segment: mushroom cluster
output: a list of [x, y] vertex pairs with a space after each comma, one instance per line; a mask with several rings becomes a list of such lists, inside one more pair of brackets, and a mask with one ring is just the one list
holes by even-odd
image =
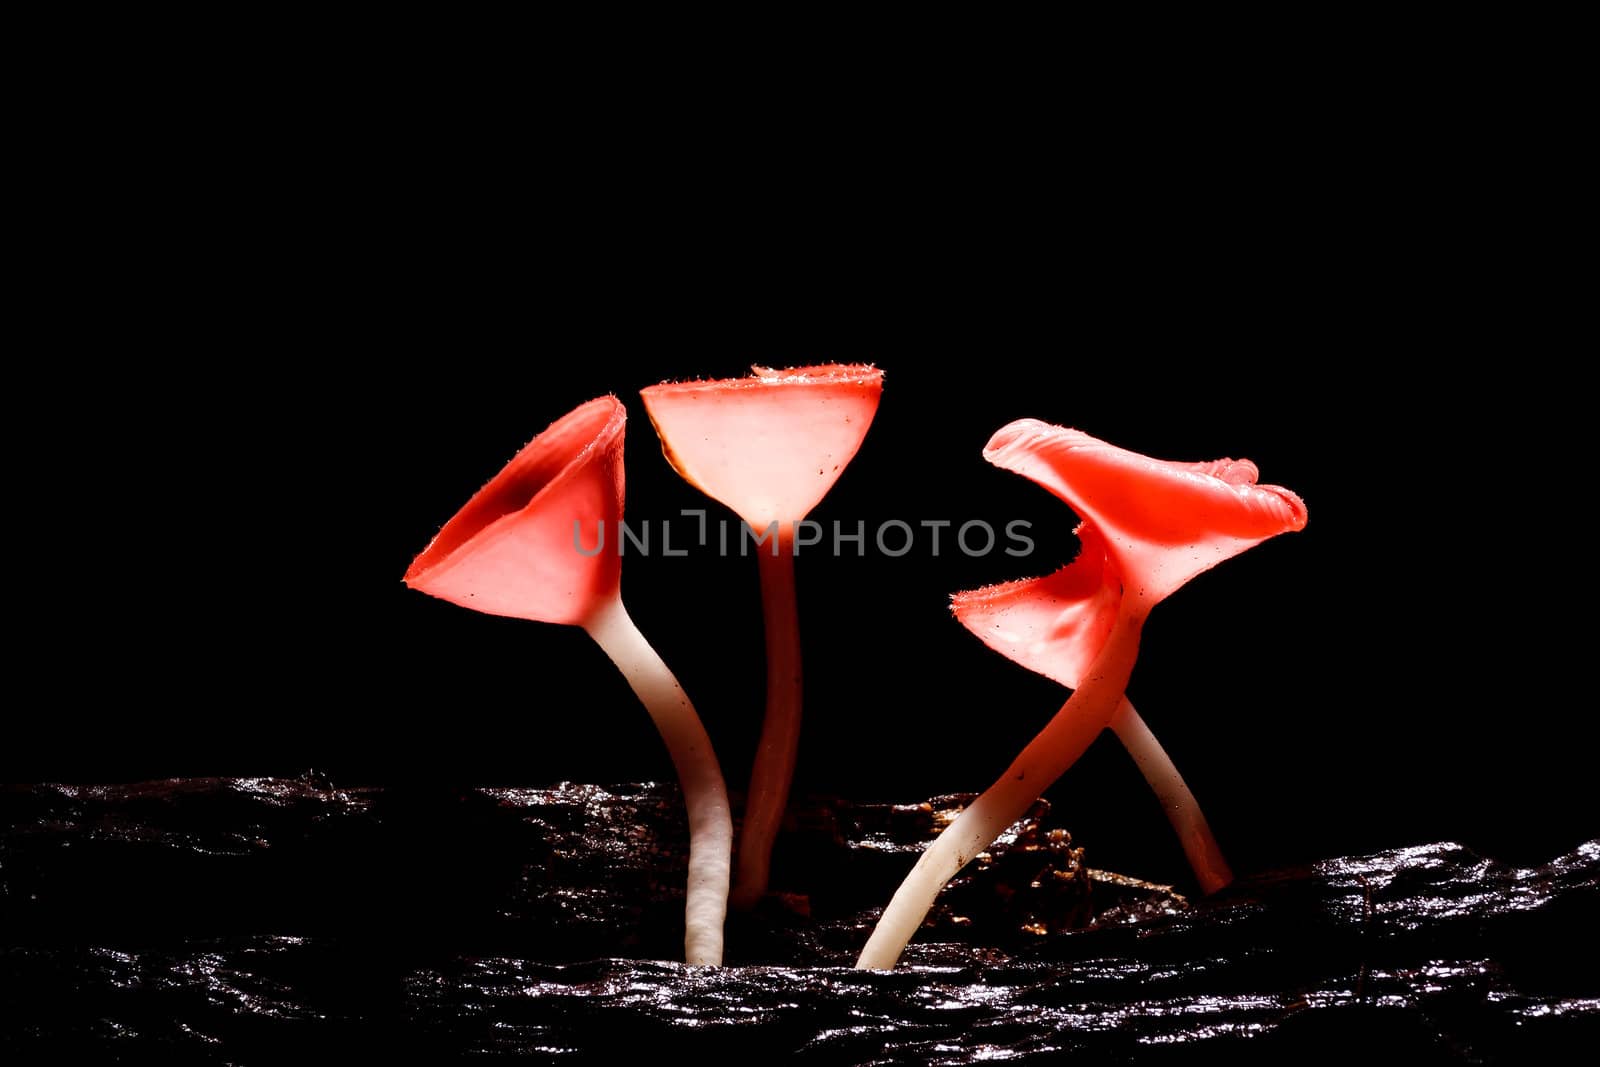
[[[1004, 653], [1074, 688], [1072, 696], [995, 782], [963, 811], [923, 853], [886, 908], [858, 960], [858, 968], [892, 968], [944, 885], [1012, 823], [1081, 756], [1098, 734], [1121, 715], [1123, 736], [1149, 773], [1162, 780], [1169, 763], [1123, 696], [1137, 656], [1142, 627], [1151, 609], [1198, 574], [1272, 536], [1305, 526], [1307, 510], [1298, 496], [1282, 487], [1257, 485], [1257, 469], [1247, 461], [1222, 460], [1196, 464], [1156, 460], [1111, 445], [1078, 431], [1026, 419], [1002, 427], [983, 451], [987, 461], [1035, 481], [1068, 503], [1081, 516], [1079, 556], [1069, 567], [1045, 579], [982, 590], [955, 599], [957, 617]], [[1167, 799], [1188, 795], [1175, 771], [1157, 790]], [[1204, 823], [1189, 797], [1180, 824]], [[1199, 845], [1204, 864], [1216, 847]]]
[[[604, 527], [619, 530], [624, 508], [624, 406], [611, 395], [582, 404], [533, 439], [449, 520], [405, 572], [408, 586], [479, 612], [582, 627], [618, 666], [659, 730], [681, 783], [690, 829], [685, 916], [685, 959], [692, 964], [720, 964], [727, 904], [750, 906], [766, 892], [771, 852], [792, 783], [801, 712], [800, 648], [794, 562], [800, 525], [859, 450], [878, 407], [883, 375], [871, 366], [827, 365], [777, 371], [757, 367], [750, 378], [661, 384], [641, 391], [667, 460], [685, 480], [733, 510], [757, 537], [767, 659], [766, 710], [739, 839], [737, 878], [732, 878], [733, 832], [728, 794], [709, 738], [688, 696], [631, 620], [620, 596], [620, 536], [605, 546]], [[998, 430], [983, 453], [992, 464], [1034, 480], [1070, 505], [1080, 517], [1078, 557], [1051, 575], [955, 594], [954, 616], [992, 649], [1074, 690], [1067, 702], [997, 780], [958, 816], [923, 853], [886, 908], [856, 966], [892, 967], [946, 882], [993, 841], [1108, 728], [1120, 739], [1160, 798], [1202, 887], [1210, 892], [1232, 879], [1227, 865], [1185, 781], [1125, 695], [1145, 620], [1153, 607], [1198, 574], [1266, 539], [1305, 526], [1306, 509], [1294, 492], [1257, 482], [1257, 470], [1248, 460], [1183, 463], [1150, 459], [1067, 428], [1024, 419]], [[596, 530], [594, 547], [583, 546], [585, 528]]]

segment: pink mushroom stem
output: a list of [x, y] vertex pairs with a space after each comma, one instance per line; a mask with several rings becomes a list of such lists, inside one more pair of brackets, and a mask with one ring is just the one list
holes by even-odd
[[891, 969], [948, 881], [1027, 811], [1031, 804], [1077, 760], [1112, 719], [1121, 702], [1137, 656], [1141, 631], [1149, 607], [1131, 590], [1124, 596], [1109, 636], [1082, 681], [1065, 704], [996, 781], [957, 817], [922, 855], [890, 901], [857, 961], [856, 968]]
[[766, 704], [761, 736], [753, 764], [740, 840], [734, 886], [730, 899], [735, 908], [751, 908], [767, 890], [772, 848], [782, 821], [795, 769], [802, 717], [801, 655], [795, 581], [792, 526], [786, 524], [777, 536], [774, 547], [758, 552], [767, 661]]
[[658, 729], [679, 778], [689, 818], [689, 851], [685, 919], [685, 960], [691, 965], [717, 965], [721, 964], [732, 839], [731, 809], [717, 758], [697, 712], [674, 675], [636, 627], [618, 595], [601, 602], [582, 625], [622, 673]]
[[1233, 880], [1232, 872], [1197, 801], [1165, 750], [1129, 701], [1124, 697], [1112, 718], [1110, 726], [1156, 794], [1202, 888], [1208, 894], [1223, 888]]

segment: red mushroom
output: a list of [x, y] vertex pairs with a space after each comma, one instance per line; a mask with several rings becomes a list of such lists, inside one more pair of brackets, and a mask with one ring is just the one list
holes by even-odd
[[[1088, 545], [1074, 562], [1047, 576], [1017, 581], [954, 594], [951, 607], [958, 620], [989, 646], [1019, 664], [1075, 690], [1108, 635], [1116, 613], [1116, 594], [1107, 584], [1103, 545]], [[1159, 798], [1204, 892], [1214, 892], [1232, 881], [1232, 873], [1195, 798], [1160, 743], [1124, 695], [1109, 724]], [[1093, 528], [1081, 525], [1077, 532], [1082, 539], [1099, 538]]]
[[764, 540], [765, 551], [758, 550], [767, 661], [767, 703], [742, 825], [732, 903], [750, 907], [766, 890], [773, 842], [782, 819], [794, 771], [801, 716], [800, 648], [794, 579], [797, 524], [819, 503], [856, 453], [874, 417], [882, 390], [882, 371], [864, 365], [823, 365], [775, 371], [757, 366], [748, 378], [659, 384], [640, 393], [669, 462], [687, 481], [731, 509]]
[[[1027, 476], [1069, 503], [1083, 518], [1079, 561], [1062, 573], [1069, 609], [1061, 625], [1081, 628], [1089, 638], [1066, 646], [1078, 658], [1070, 672], [1079, 683], [1069, 700], [996, 782], [961, 813], [920, 858], [887, 907], [857, 962], [859, 968], [891, 968], [946, 882], [1028, 809], [1029, 805], [1071, 765], [1115, 716], [1135, 661], [1143, 623], [1154, 606], [1199, 573], [1268, 538], [1306, 525], [1306, 507], [1294, 493], [1280, 487], [1255, 485], [1256, 467], [1244, 461], [1196, 464], [1159, 461], [1117, 448], [1083, 433], [1029, 419], [1011, 423], [996, 433], [983, 453], [991, 463]], [[1083, 662], [1089, 648], [1096, 649], [1091, 662]]]
[[[583, 627], [617, 665], [659, 729], [681, 783], [689, 817], [690, 845], [686, 899], [685, 953], [689, 964], [720, 964], [732, 841], [731, 813], [718, 761], [696, 711], [674, 676], [637, 629], [620, 598], [620, 561], [615, 534], [623, 514], [625, 408], [610, 395], [583, 404], [533, 439], [441, 529], [407, 571], [404, 581], [412, 588], [485, 613]], [[610, 549], [604, 548], [604, 529], [614, 530]]]

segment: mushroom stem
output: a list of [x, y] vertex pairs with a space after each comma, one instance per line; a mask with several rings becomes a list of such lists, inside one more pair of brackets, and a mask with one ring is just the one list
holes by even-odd
[[740, 836], [735, 883], [730, 901], [738, 909], [752, 908], [767, 890], [772, 848], [784, 814], [793, 777], [801, 725], [802, 689], [799, 628], [796, 600], [792, 527], [785, 527], [772, 546], [758, 551], [767, 662], [767, 695], [762, 731], [754, 760]]
[[675, 677], [634, 624], [618, 595], [605, 602], [583, 623], [585, 629], [619, 668], [653, 720], [667, 748], [681, 785], [688, 814], [689, 854], [685, 917], [685, 957], [687, 964], [721, 965], [732, 840], [731, 812], [723, 777], [707, 734], [693, 706]]
[[1124, 697], [1109, 725], [1131, 756], [1160, 801], [1169, 821], [1179, 838], [1187, 858], [1203, 890], [1207, 893], [1215, 892], [1231, 882], [1233, 875], [1199, 806], [1184, 780], [1156, 738], [1131, 704]]
[[856, 968], [891, 969], [947, 882], [1027, 811], [1031, 804], [1077, 760], [1110, 721], [1123, 697], [1137, 654], [1146, 607], [1136, 604], [1137, 596], [1126, 595], [1107, 640], [1082, 681], [1063, 706], [1012, 763], [1005, 773], [958, 816], [924, 852], [890, 901], [857, 961]]

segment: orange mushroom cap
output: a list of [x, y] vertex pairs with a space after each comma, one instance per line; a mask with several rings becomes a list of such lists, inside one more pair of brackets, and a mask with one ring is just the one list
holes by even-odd
[[1109, 564], [1098, 532], [1084, 524], [1075, 531], [1084, 545], [1073, 562], [1049, 575], [1000, 584], [953, 594], [951, 608], [958, 620], [990, 647], [1008, 658], [1069, 688], [1076, 689], [1110, 634], [1121, 600], [1121, 586]]
[[1027, 476], [1065, 501], [1085, 519], [1076, 531], [1083, 545], [1075, 561], [1052, 574], [954, 594], [951, 608], [962, 624], [999, 653], [1070, 688], [1077, 688], [1110, 633], [1126, 590], [1136, 591], [1150, 607], [1198, 574], [1276, 534], [1304, 528], [1308, 512], [1297, 494], [1281, 487], [1257, 485], [1258, 469], [1246, 459], [1191, 463], [1158, 460], [1118, 448], [1078, 431], [1029, 419], [1011, 423], [996, 433], [983, 453], [991, 463]]
[[1006, 425], [993, 436], [983, 452], [989, 462], [1029, 478], [1059, 496], [1102, 535], [1105, 552], [1128, 591], [1140, 594], [1149, 605], [1160, 601], [1198, 574], [1277, 534], [1305, 527], [1307, 508], [1295, 493], [1276, 485], [1257, 485], [1258, 469], [1246, 459], [1191, 463], [1158, 460], [1108, 444], [1080, 431], [1026, 419]]
[[[580, 624], [619, 593], [620, 559], [616, 551], [616, 525], [623, 515], [625, 407], [612, 395], [583, 404], [548, 427], [525, 446], [448, 521], [408, 569], [403, 580], [411, 588], [484, 613], [555, 623]], [[611, 531], [610, 543], [596, 553], [602, 521]]]
[[883, 372], [872, 366], [832, 364], [780, 370], [754, 367], [752, 377], [662, 384], [642, 389], [641, 396], [663, 446], [665, 456], [683, 478], [736, 513], [753, 528], [764, 529], [774, 521], [787, 524], [801, 520], [822, 500], [859, 448], [875, 414], [882, 391]]

